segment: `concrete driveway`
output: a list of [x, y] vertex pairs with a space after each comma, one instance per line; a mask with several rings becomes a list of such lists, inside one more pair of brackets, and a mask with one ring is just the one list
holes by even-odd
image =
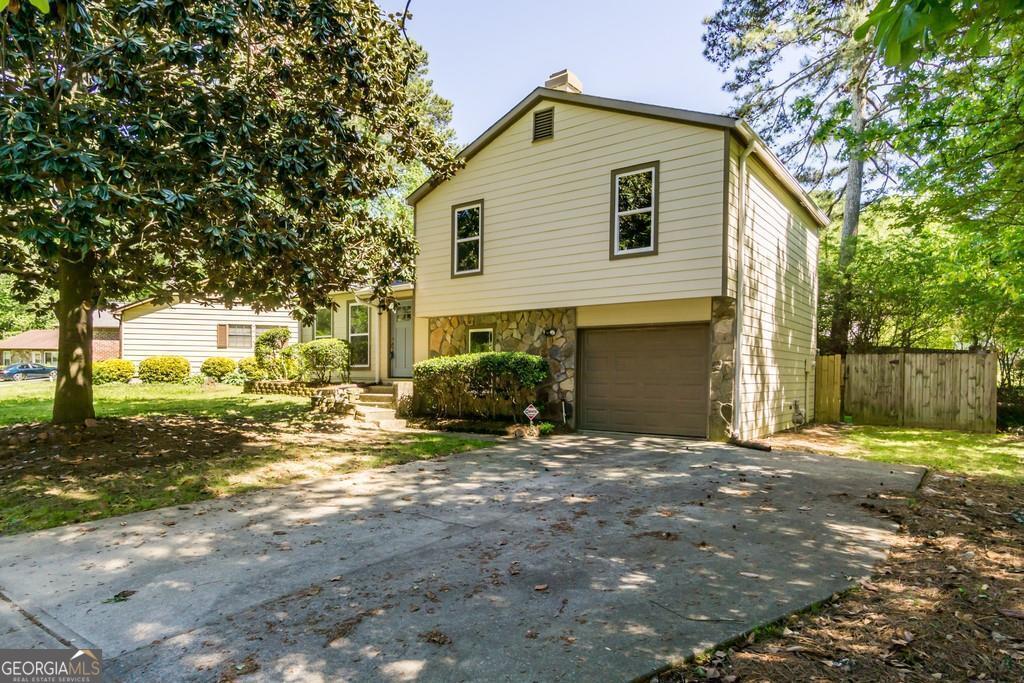
[[767, 453], [677, 439], [588, 434], [535, 442], [516, 442], [440, 460], [332, 478], [314, 483], [0, 539], [0, 647], [62, 642], [100, 647], [115, 680], [208, 680], [237, 675], [245, 680], [294, 681], [630, 680], [846, 588], [881, 558], [894, 525], [860, 506], [866, 497], [918, 486], [922, 469], [782, 452]]

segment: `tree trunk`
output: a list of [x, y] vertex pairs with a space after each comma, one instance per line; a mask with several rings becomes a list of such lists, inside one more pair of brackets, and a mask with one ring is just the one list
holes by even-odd
[[72, 262], [61, 260], [58, 272], [58, 288], [59, 298], [56, 308], [59, 327], [58, 355], [56, 388], [53, 407], [53, 423], [79, 423], [95, 416], [93, 402], [92, 377], [93, 304], [94, 298], [93, 263], [89, 258], [82, 262]]
[[[830, 334], [830, 350], [834, 353], [844, 354], [848, 351], [851, 322], [850, 299], [852, 295], [852, 285], [848, 270], [855, 257], [856, 244], [861, 208], [864, 161], [864, 152], [862, 143], [857, 139], [850, 148], [838, 263], [838, 271], [841, 280], [834, 304]], [[864, 112], [866, 104], [866, 96], [862, 84], [856, 84], [852, 90], [851, 97], [853, 106], [850, 118], [850, 125], [853, 132], [859, 138], [865, 128]]]

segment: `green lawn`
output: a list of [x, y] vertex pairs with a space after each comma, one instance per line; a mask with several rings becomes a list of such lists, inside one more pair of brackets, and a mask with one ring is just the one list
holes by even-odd
[[931, 429], [872, 426], [853, 426], [815, 425], [798, 432], [778, 434], [771, 439], [776, 448], [790, 448], [891, 463], [921, 465], [936, 470], [985, 477], [992, 477], [1013, 483], [1024, 483], [1024, 438], [1006, 433], [983, 434]]
[[[145, 384], [137, 385], [109, 384], [95, 387], [94, 394], [97, 417], [125, 417], [143, 415], [199, 415], [211, 417], [243, 417], [261, 419], [271, 419], [299, 414], [307, 408], [310, 400], [291, 396], [260, 396], [241, 393], [241, 387], [224, 385], [200, 386]], [[29, 422], [45, 421], [50, 418], [54, 383], [42, 381], [0, 384], [0, 426]]]
[[[345, 425], [339, 416], [308, 412], [308, 398], [242, 395], [238, 387], [190, 387], [174, 385], [109, 385], [96, 388], [97, 413], [102, 419], [96, 427], [55, 430], [44, 424], [13, 427], [13, 441], [0, 440], [0, 535], [30, 531], [290, 484], [364, 469], [385, 467], [462, 452], [490, 445], [493, 441], [433, 433], [357, 431]], [[0, 425], [47, 420], [54, 385], [46, 382], [0, 387]], [[22, 442], [21, 436], [36, 437]]]

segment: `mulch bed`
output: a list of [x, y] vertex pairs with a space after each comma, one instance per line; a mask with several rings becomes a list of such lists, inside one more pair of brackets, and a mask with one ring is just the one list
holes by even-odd
[[955, 475], [931, 474], [918, 493], [875, 500], [874, 512], [899, 522], [902, 534], [872, 578], [854, 589], [777, 625], [753, 634], [739, 644], [699, 657], [696, 662], [656, 678], [659, 683], [693, 681], [1024, 681], [1024, 489]]

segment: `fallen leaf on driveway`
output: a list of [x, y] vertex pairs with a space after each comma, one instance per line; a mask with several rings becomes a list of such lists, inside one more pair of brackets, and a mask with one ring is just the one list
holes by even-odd
[[452, 643], [452, 639], [444, 633], [436, 629], [424, 632], [419, 634], [419, 638], [425, 642], [440, 646], [450, 644]]
[[123, 602], [127, 600], [138, 591], [132, 590], [123, 590], [113, 596], [113, 597], [103, 601], [105, 603], [110, 603]]
[[539, 584], [534, 586], [534, 590], [537, 591], [544, 591], [548, 590], [548, 584]]

